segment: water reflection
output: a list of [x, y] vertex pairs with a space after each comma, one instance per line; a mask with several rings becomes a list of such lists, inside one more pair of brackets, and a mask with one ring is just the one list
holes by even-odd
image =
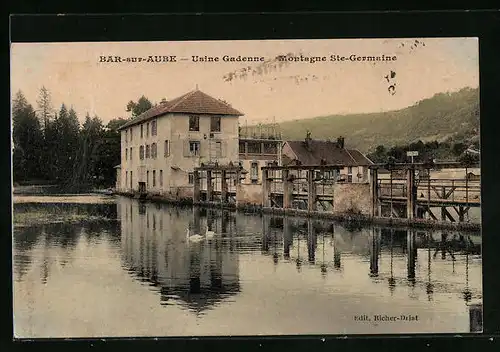
[[[137, 308], [133, 314], [147, 314], [137, 320], [157, 319], [156, 324], [166, 316], [182, 321], [190, 329], [195, 325], [189, 319], [206, 322], [205, 328], [220, 321], [222, 315], [233, 314], [236, 320], [249, 325], [248, 332], [260, 331], [258, 324], [280, 325], [273, 317], [286, 311], [320, 330], [334, 316], [344, 319], [329, 332], [342, 334], [345, 324], [364, 333], [371, 332], [352, 322], [352, 314], [370, 311], [399, 313], [411, 309], [420, 314], [436, 314], [433, 321], [421, 324], [429, 331], [440, 322], [439, 315], [459, 316], [472, 299], [481, 299], [481, 235], [446, 231], [427, 231], [369, 227], [365, 228], [347, 227], [329, 221], [281, 216], [241, 214], [218, 209], [184, 208], [142, 202], [127, 198], [118, 198], [115, 205], [70, 205], [64, 206], [20, 204], [14, 211], [31, 212], [53, 212], [72, 214], [107, 214], [111, 218], [77, 223], [65, 222], [14, 228], [14, 278], [24, 290], [31, 290], [27, 298], [18, 298], [19, 307], [28, 306], [31, 313], [44, 309], [49, 299], [53, 303], [51, 310], [56, 312], [58, 299], [65, 289], [56, 285], [79, 285], [74, 277], [89, 281], [89, 292], [81, 292], [83, 302], [87, 296], [111, 296], [109, 305], [122, 292], [116, 303], [123, 311]], [[187, 231], [208, 237], [198, 243], [187, 239]], [[387, 327], [386, 332], [397, 332], [404, 327]], [[263, 308], [257, 317], [249, 318], [254, 310]], [[315, 310], [315, 320], [307, 320], [311, 310]], [[324, 314], [320, 324], [314, 325], [318, 315]], [[79, 302], [71, 302], [77, 313]], [[153, 319], [148, 313], [156, 307]], [[56, 287], [50, 297], [48, 289]], [[260, 320], [256, 327], [251, 320]], [[74, 271], [60, 269], [70, 266]], [[110, 286], [119, 288], [111, 293]]]
[[[469, 256], [480, 256], [480, 237], [474, 235], [379, 228], [348, 229], [329, 222], [267, 215], [259, 216], [242, 215], [214, 209], [183, 209], [137, 202], [133, 200], [123, 199], [125, 212], [122, 222], [122, 242], [125, 266], [141, 280], [150, 282], [159, 289], [163, 305], [173, 300], [182, 302], [187, 308], [197, 312], [213, 307], [223, 300], [240, 292], [239, 275], [239, 254], [250, 252], [269, 258], [275, 268], [279, 265], [294, 265], [297, 273], [301, 273], [304, 267], [312, 268], [317, 267], [320, 275], [325, 279], [329, 272], [343, 273], [343, 256], [366, 258], [367, 269], [363, 269], [364, 264], [358, 264], [358, 271], [367, 270], [367, 274], [377, 286], [385, 281], [390, 295], [400, 286], [411, 286], [410, 298], [416, 299], [417, 285], [423, 288], [428, 300], [432, 300], [436, 290], [435, 282], [439, 282], [438, 289], [444, 292], [455, 291], [460, 292], [466, 302], [474, 295], [468, 287], [468, 270]], [[433, 266], [437, 266], [437, 270], [446, 269], [451, 260], [453, 271], [459, 255], [461, 262], [465, 262], [465, 271], [457, 274], [461, 288], [457, 290], [457, 282], [447, 283], [447, 278], [433, 276]], [[214, 237], [198, 243], [187, 243], [184, 235], [189, 228], [195, 234], [215, 233]], [[403, 276], [400, 268], [401, 258], [407, 265]], [[388, 264], [381, 267], [381, 260]], [[419, 263], [420, 255], [425, 262]], [[398, 263], [396, 272], [394, 262]], [[440, 259], [435, 257], [440, 252]]]
[[[45, 285], [49, 280], [51, 271], [54, 266], [64, 267], [74, 259], [72, 253], [81, 238], [91, 241], [95, 241], [104, 234], [109, 234], [111, 240], [119, 241], [119, 227], [116, 221], [116, 205], [104, 204], [61, 204], [21, 203], [14, 206], [14, 213], [23, 214], [36, 214], [44, 218], [45, 223], [26, 226], [14, 226], [13, 244], [15, 253], [14, 260], [14, 281], [22, 281], [25, 274], [30, 270], [34, 260], [33, 255], [37, 256], [40, 273], [40, 282]], [[98, 220], [88, 221], [83, 220], [77, 223], [69, 221], [76, 214], [82, 215], [83, 219], [99, 214]], [[65, 214], [69, 222], [51, 222], [51, 214]]]

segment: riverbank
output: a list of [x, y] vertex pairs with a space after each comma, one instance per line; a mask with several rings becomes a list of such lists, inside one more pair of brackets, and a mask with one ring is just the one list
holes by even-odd
[[[195, 206], [213, 208], [246, 213], [265, 214], [273, 214], [281, 216], [289, 216], [305, 218], [327, 219], [335, 221], [348, 226], [362, 226], [375, 225], [406, 229], [431, 229], [450, 230], [468, 232], [480, 232], [482, 226], [478, 223], [454, 222], [439, 221], [423, 219], [389, 218], [381, 217], [372, 217], [360, 214], [352, 213], [339, 213], [303, 210], [297, 209], [288, 209], [265, 207], [258, 205], [241, 204], [214, 202], [194, 202], [190, 198], [175, 200], [166, 198], [159, 195], [146, 195], [140, 200], [182, 206]], [[135, 198], [138, 197], [131, 193], [119, 192], [118, 195]]]
[[37, 210], [36, 212], [14, 212], [13, 217], [13, 226], [14, 228], [53, 224], [59, 223], [70, 224], [75, 224], [98, 221], [109, 221], [113, 220], [103, 216], [74, 213], [69, 213]]

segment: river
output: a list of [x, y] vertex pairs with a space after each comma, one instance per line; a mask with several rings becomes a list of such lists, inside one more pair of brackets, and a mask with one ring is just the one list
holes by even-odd
[[[14, 333], [16, 337], [90, 337], [256, 335], [423, 333], [469, 333], [469, 302], [482, 301], [481, 235], [477, 233], [395, 230], [384, 228], [347, 228], [332, 222], [237, 213], [214, 209], [184, 208], [141, 202], [128, 198], [87, 194], [83, 195], [15, 195], [14, 200], [13, 262]], [[197, 242], [186, 240], [188, 234], [209, 233], [214, 237]], [[398, 321], [376, 320], [375, 315], [383, 317], [398, 317]]]

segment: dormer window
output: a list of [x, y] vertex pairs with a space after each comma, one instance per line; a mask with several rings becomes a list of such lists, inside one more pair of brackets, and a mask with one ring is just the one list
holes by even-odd
[[197, 115], [193, 115], [189, 116], [189, 131], [199, 131], [199, 116]]

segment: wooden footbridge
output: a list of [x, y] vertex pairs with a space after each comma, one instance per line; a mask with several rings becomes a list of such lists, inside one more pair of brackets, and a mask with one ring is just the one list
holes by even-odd
[[[469, 169], [480, 166], [476, 164], [446, 163], [419, 163], [417, 164], [395, 164], [375, 165], [371, 166], [371, 176], [372, 216], [404, 218], [426, 218], [434, 220], [448, 220], [452, 222], [458, 221], [451, 213], [456, 213], [459, 222], [466, 221], [471, 207], [480, 207], [481, 191], [480, 178], [469, 173]], [[463, 177], [448, 178], [432, 177], [431, 170], [436, 168], [440, 170], [453, 169], [463, 171]], [[390, 173], [386, 178], [379, 178], [379, 171], [382, 167]], [[440, 210], [441, 214], [434, 214]], [[401, 177], [402, 173], [406, 177]]]

